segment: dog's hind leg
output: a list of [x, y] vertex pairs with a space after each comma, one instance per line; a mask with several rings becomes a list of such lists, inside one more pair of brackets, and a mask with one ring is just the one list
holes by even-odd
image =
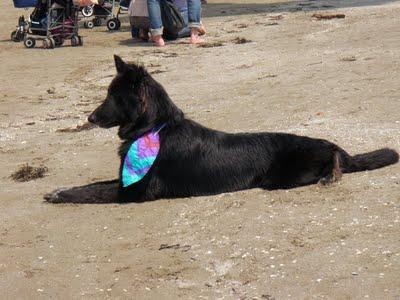
[[340, 156], [340, 153], [337, 151], [335, 151], [333, 157], [333, 166], [328, 175], [327, 175], [319, 180], [319, 183], [323, 185], [328, 185], [338, 181], [341, 179], [342, 175]]
[[264, 185], [262, 187], [269, 189], [285, 189], [303, 186], [320, 182], [322, 184], [329, 184], [339, 180], [341, 178], [340, 157], [340, 152], [331, 145], [326, 145], [322, 144], [322, 146], [318, 145], [314, 147], [288, 153], [274, 161], [265, 177]]
[[99, 182], [83, 186], [68, 188], [58, 189], [48, 194], [44, 195], [44, 199], [48, 202], [53, 203], [93, 203], [113, 203], [117, 202], [118, 196], [118, 188], [119, 184], [118, 180], [114, 180], [108, 181]]

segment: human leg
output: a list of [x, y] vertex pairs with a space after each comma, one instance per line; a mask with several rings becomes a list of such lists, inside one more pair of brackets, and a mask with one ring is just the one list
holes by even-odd
[[163, 46], [166, 44], [165, 43], [162, 37], [163, 31], [163, 27], [161, 15], [160, 1], [163, 1], [161, 0], [148, 0], [147, 3], [149, 15], [150, 25], [150, 32], [153, 40], [156, 46]]
[[201, 1], [199, 0], [187, 0], [188, 6], [188, 19], [189, 23], [188, 25], [191, 30], [191, 32], [190, 43], [195, 44], [201, 43], [203, 42], [199, 37], [199, 33], [201, 26], [202, 28], [201, 19]]

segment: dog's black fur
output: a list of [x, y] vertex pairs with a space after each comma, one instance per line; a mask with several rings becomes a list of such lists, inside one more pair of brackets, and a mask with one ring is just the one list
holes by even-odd
[[45, 197], [49, 202], [138, 202], [158, 199], [207, 195], [253, 188], [274, 189], [287, 189], [317, 183], [330, 183], [340, 179], [341, 174], [379, 168], [396, 163], [399, 159], [398, 152], [386, 148], [368, 153], [352, 156], [336, 145], [325, 140], [282, 133], [253, 133], [231, 134], [210, 129], [186, 118], [183, 113], [172, 101], [164, 89], [142, 66], [126, 63], [116, 55], [115, 62], [118, 73], [110, 85], [106, 99], [89, 117], [89, 121], [105, 128], [119, 126], [119, 136], [123, 141], [119, 151], [122, 167], [124, 158], [133, 140], [161, 124], [167, 124], [160, 132], [160, 151], [156, 160], [147, 175], [140, 181], [126, 188], [117, 181], [103, 182], [69, 190], [59, 191]]

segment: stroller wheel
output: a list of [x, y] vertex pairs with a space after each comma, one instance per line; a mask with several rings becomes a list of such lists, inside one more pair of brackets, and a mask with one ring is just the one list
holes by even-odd
[[55, 44], [53, 44], [57, 47], [58, 47], [62, 46], [64, 41], [63, 38], [59, 37], [58, 37], [54, 39]]
[[91, 17], [93, 15], [94, 11], [93, 6], [86, 6], [84, 7], [83, 7], [82, 11], [82, 15], [86, 17]]
[[20, 41], [17, 39], [17, 31], [16, 30], [12, 32], [11, 35], [11, 40], [15, 42], [16, 42]]
[[102, 24], [102, 19], [100, 18], [95, 18], [94, 21], [94, 26], [101, 26]]
[[25, 38], [24, 40], [24, 44], [26, 48], [31, 48], [35, 47], [36, 42], [35, 39], [31, 38]]
[[48, 38], [47, 41], [48, 45], [48, 49], [54, 49], [55, 47], [55, 40], [52, 38]]
[[71, 37], [71, 46], [74, 47], [79, 46], [79, 40], [78, 36], [74, 35]]
[[94, 26], [94, 22], [90, 20], [91, 21], [87, 21], [84, 23], [84, 27], [90, 29], [92, 29]]
[[79, 46], [83, 46], [83, 40], [82, 36], [78, 36], [78, 44]]
[[117, 29], [120, 29], [121, 25], [121, 22], [118, 18], [117, 20]]
[[119, 28], [118, 24], [118, 20], [114, 18], [112, 19], [110, 19], [107, 23], [107, 28], [111, 31], [118, 30]]
[[20, 30], [18, 30], [17, 33], [16, 38], [18, 41], [19, 42], [24, 40], [25, 36], [25, 32]]
[[11, 33], [11, 40], [15, 42], [19, 42], [23, 41], [25, 36], [24, 32], [23, 32], [19, 30], [16, 30]]

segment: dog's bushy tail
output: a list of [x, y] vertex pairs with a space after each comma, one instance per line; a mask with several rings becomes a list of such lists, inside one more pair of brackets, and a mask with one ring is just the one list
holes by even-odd
[[372, 170], [384, 167], [393, 164], [397, 163], [399, 160], [399, 154], [395, 150], [387, 148], [381, 149], [366, 153], [352, 156], [344, 152], [341, 156], [341, 164], [342, 172], [345, 173], [359, 172], [361, 171]]

